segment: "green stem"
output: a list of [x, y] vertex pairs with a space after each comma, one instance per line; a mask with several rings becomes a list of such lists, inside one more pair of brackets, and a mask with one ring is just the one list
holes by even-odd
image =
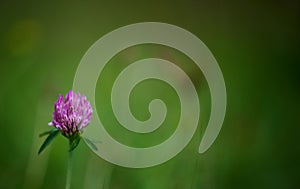
[[66, 180], [66, 189], [70, 189], [71, 184], [72, 170], [72, 150], [71, 150], [67, 153], [69, 154], [68, 161], [67, 177]]

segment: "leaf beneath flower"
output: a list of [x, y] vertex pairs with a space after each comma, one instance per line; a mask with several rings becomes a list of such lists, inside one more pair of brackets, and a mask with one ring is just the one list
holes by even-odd
[[39, 137], [43, 137], [44, 136], [52, 133], [56, 131], [58, 131], [58, 129], [57, 128], [53, 128], [53, 129], [47, 131], [40, 134]]
[[70, 142], [69, 151], [70, 152], [74, 150], [78, 145], [79, 143], [81, 138], [78, 136], [76, 137]]
[[91, 146], [93, 150], [98, 151], [98, 149], [96, 145], [95, 145], [93, 141], [87, 138], [85, 138], [85, 140], [88, 144], [89, 145]]
[[39, 154], [49, 145], [58, 134], [59, 132], [59, 130], [57, 130], [50, 132], [48, 130], [49, 134], [48, 137], [47, 137], [42, 145], [39, 150], [38, 153]]

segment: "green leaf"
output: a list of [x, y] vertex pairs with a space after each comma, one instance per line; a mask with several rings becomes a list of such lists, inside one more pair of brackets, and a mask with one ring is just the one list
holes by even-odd
[[87, 138], [84, 138], [85, 140], [88, 144], [89, 145], [91, 146], [93, 150], [98, 151], [98, 149], [94, 142], [91, 140]]
[[59, 132], [59, 130], [55, 130], [57, 131], [50, 132], [50, 133], [47, 138], [46, 138], [44, 142], [40, 148], [38, 152], [39, 155], [53, 140], [58, 134]]
[[57, 128], [53, 128], [53, 129], [47, 131], [40, 134], [39, 137], [43, 137], [44, 136], [52, 133], [56, 131], [58, 131], [58, 129]]
[[69, 151], [70, 152], [74, 150], [78, 145], [80, 141], [81, 137], [80, 139], [80, 136], [76, 135], [78, 136], [74, 138], [75, 139], [70, 140]]

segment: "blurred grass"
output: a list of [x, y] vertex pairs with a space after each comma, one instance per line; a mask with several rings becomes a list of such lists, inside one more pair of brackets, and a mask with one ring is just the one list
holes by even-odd
[[[299, 67], [299, 2], [290, 0], [277, 2], [269, 1], [254, 1], [248, 2], [215, 0], [198, 2], [194, 1], [178, 2], [119, 2], [103, 3], [90, 0], [85, 2], [81, 1], [53, 1], [49, 2], [29, 1], [0, 1], [0, 81], [1, 87], [0, 98], [1, 132], [0, 145], [1, 149], [0, 164], [0, 188], [64, 188], [67, 162], [67, 141], [60, 136], [43, 155], [37, 156], [38, 147], [42, 141], [36, 134], [47, 129], [47, 124], [51, 119], [53, 104], [59, 93], [65, 94], [71, 87], [76, 69], [85, 51], [98, 39], [106, 33], [121, 26], [137, 22], [150, 21], [166, 22], [187, 29], [199, 37], [210, 49], [218, 61], [223, 72], [227, 88], [228, 98], [227, 114], [222, 131], [212, 148], [204, 154], [197, 154], [198, 146], [209, 116], [209, 91], [201, 73], [190, 68], [200, 96], [201, 108], [201, 126], [188, 146], [176, 157], [162, 165], [145, 169], [131, 169], [119, 167], [108, 163], [91, 153], [85, 144], [81, 143], [75, 153], [72, 188], [146, 188], [258, 188], [299, 188], [299, 161], [300, 149], [298, 144], [300, 135], [299, 104], [299, 84], [300, 80]], [[169, 87], [147, 81], [135, 89], [131, 102], [136, 115], [146, 119], [147, 97], [139, 99], [148, 86], [163, 87], [155, 95], [170, 99], [170, 105], [176, 105], [176, 97], [165, 97], [164, 92]], [[167, 56], [169, 52], [172, 58], [182, 60], [179, 54], [160, 49], [157, 53], [145, 46], [139, 50], [127, 51], [135, 58], [151, 55]], [[148, 145], [154, 143], [168, 135], [169, 130], [158, 136], [153, 136], [144, 142], [137, 137], [132, 145]], [[112, 131], [115, 137], [124, 142], [123, 134]], [[111, 66], [111, 74], [119, 68]], [[177, 121], [174, 115], [169, 124]], [[101, 95], [100, 85], [96, 94]], [[108, 114], [108, 122], [114, 118]], [[101, 111], [105, 112], [110, 107], [106, 107]]]

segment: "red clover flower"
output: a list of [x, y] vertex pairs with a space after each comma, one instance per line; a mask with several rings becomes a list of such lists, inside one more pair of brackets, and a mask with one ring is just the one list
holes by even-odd
[[59, 95], [59, 97], [55, 104], [55, 110], [53, 113], [53, 118], [52, 122], [49, 123], [50, 126], [53, 126], [60, 130], [63, 135], [67, 137], [69, 137], [77, 134], [81, 132], [82, 132], [83, 128], [87, 126], [90, 122], [92, 114], [92, 109], [90, 103], [87, 101], [86, 96], [81, 96], [80, 93], [75, 93], [71, 90], [66, 94], [66, 98], [65, 98], [61, 95]]
[[39, 135], [42, 136], [48, 135], [38, 152], [39, 155], [53, 140], [60, 132], [64, 136], [69, 140], [69, 159], [67, 175], [66, 184], [66, 189], [70, 189], [71, 184], [72, 162], [72, 151], [77, 147], [79, 143], [81, 138], [80, 134], [82, 133], [84, 128], [90, 123], [92, 115], [92, 108], [89, 102], [87, 101], [86, 96], [84, 96], [79, 93], [75, 93], [71, 90], [67, 93], [65, 99], [61, 94], [58, 99], [54, 105], [53, 120], [47, 125], [54, 126], [54, 128]]
[[69, 152], [76, 148], [79, 143], [80, 139], [80, 135], [85, 127], [89, 124], [92, 116], [92, 108], [89, 102], [86, 98], [86, 96], [79, 94], [81, 93], [76, 93], [71, 90], [65, 95], [67, 96], [60, 95], [57, 101], [55, 102], [54, 107], [53, 117], [52, 121], [47, 125], [56, 127], [39, 135], [42, 136], [48, 135], [45, 141], [40, 148], [38, 153], [41, 153], [59, 133], [68, 138], [69, 140]]

